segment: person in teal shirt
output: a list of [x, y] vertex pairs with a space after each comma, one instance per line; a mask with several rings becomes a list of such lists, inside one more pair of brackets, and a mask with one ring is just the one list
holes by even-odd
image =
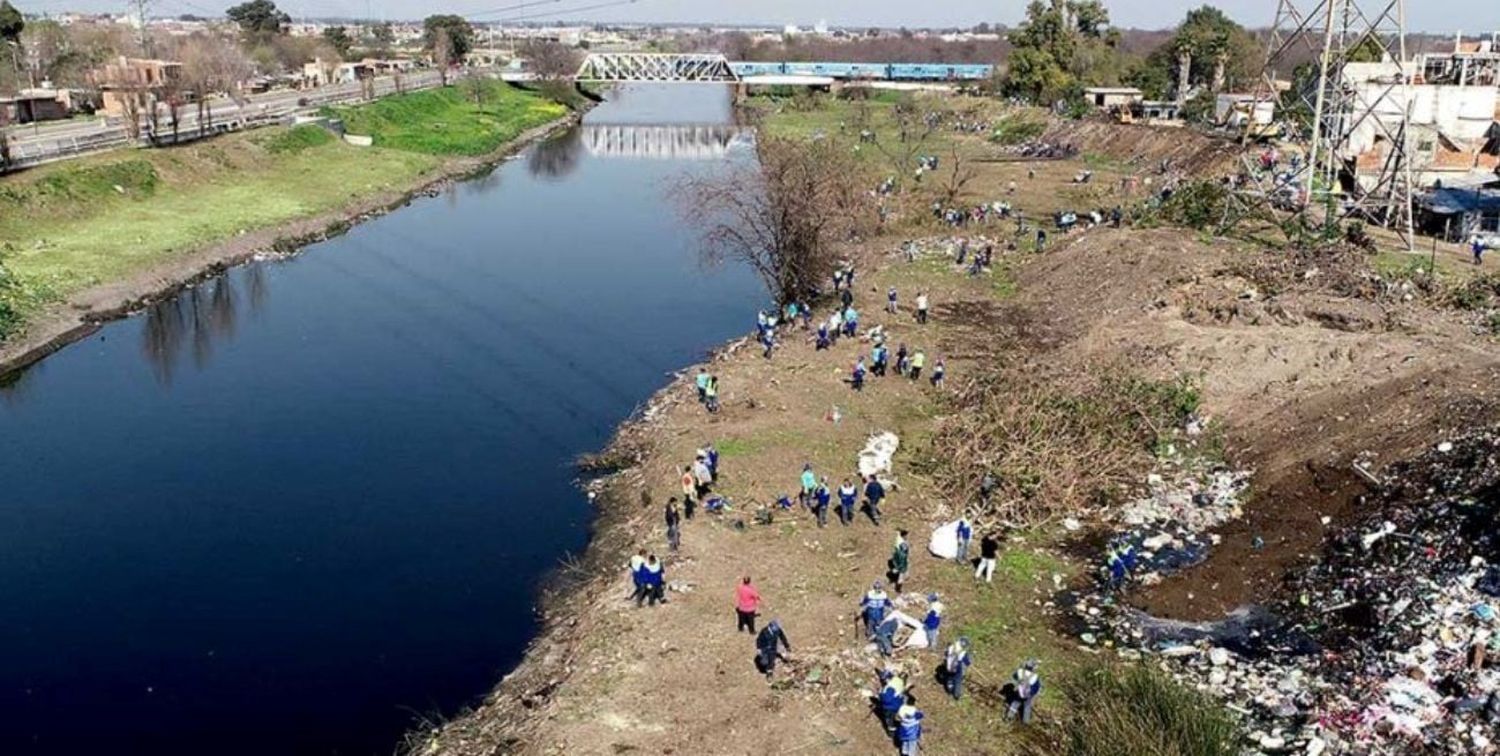
[[799, 495], [800, 503], [805, 507], [810, 507], [813, 493], [817, 486], [817, 478], [813, 471], [811, 463], [806, 463], [800, 477], [801, 491]]

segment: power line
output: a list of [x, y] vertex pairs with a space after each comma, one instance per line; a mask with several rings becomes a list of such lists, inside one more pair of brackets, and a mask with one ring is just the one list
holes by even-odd
[[563, 0], [527, 0], [529, 1], [506, 6], [477, 11], [465, 15], [472, 17], [503, 14], [513, 11], [541, 5], [553, 4], [561, 2]]
[[606, 2], [589, 5], [546, 12], [522, 15], [505, 20], [511, 22], [528, 20], [539, 18], [555, 17], [570, 13], [576, 13], [612, 7], [634, 4], [640, 0], [613, 0], [610, 2]]

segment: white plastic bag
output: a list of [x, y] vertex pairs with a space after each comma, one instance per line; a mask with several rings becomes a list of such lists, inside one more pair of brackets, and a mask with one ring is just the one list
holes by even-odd
[[952, 560], [958, 556], [958, 519], [939, 526], [933, 533], [929, 541], [929, 549], [930, 553], [942, 559]]

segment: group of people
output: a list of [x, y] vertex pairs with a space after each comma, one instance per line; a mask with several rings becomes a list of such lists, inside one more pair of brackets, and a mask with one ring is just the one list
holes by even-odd
[[[849, 382], [852, 389], [857, 392], [863, 390], [867, 376], [884, 377], [890, 372], [892, 365], [892, 356], [884, 341], [883, 329], [872, 333], [873, 344], [868, 365], [864, 355], [859, 355], [851, 369]], [[920, 380], [927, 363], [926, 353], [920, 347], [910, 351], [905, 343], [898, 345], [894, 358], [894, 374], [912, 381]], [[940, 357], [935, 361], [929, 381], [936, 388], [945, 388], [946, 366], [944, 359]], [[925, 305], [918, 310], [919, 322], [926, 322], [927, 310]], [[924, 294], [920, 303], [926, 305]]]
[[[958, 701], [963, 695], [965, 677], [973, 663], [971, 639], [963, 636], [941, 646], [946, 609], [937, 592], [926, 594], [926, 612], [919, 620], [900, 613], [884, 587], [888, 584], [898, 598], [905, 590], [913, 564], [907, 530], [898, 529], [887, 563], [886, 582], [876, 581], [861, 600], [859, 615], [866, 636], [886, 658], [895, 655], [897, 630], [905, 625], [926, 639], [925, 646], [941, 656], [938, 677], [946, 694]], [[810, 512], [818, 527], [827, 527], [828, 510], [835, 507], [841, 525], [852, 526], [858, 505], [878, 527], [881, 523], [881, 505], [887, 495], [887, 484], [875, 475], [848, 476], [835, 488], [808, 461], [797, 476], [795, 496], [780, 493], [774, 505], [784, 511], [800, 506]], [[695, 452], [693, 462], [682, 467], [679, 496], [670, 497], [663, 511], [668, 547], [674, 553], [681, 547], [683, 521], [693, 519], [697, 509], [720, 510], [726, 501], [713, 493], [720, 476], [718, 450], [709, 442]], [[771, 681], [780, 663], [791, 661], [792, 646], [779, 618], [757, 627], [765, 602], [750, 576], [744, 575], [734, 590], [736, 629], [753, 637], [755, 670]], [[924, 713], [917, 708], [911, 685], [894, 668], [880, 673], [881, 690], [874, 702], [885, 728], [902, 754], [917, 755], [922, 737]], [[871, 329], [870, 365], [860, 354], [850, 382], [860, 391], [868, 371], [882, 377], [892, 371], [913, 381], [926, 377], [927, 357], [923, 349], [900, 344], [892, 355], [882, 326]], [[846, 262], [833, 273], [833, 286], [841, 305], [816, 325], [816, 349], [830, 349], [840, 337], [859, 337], [860, 316], [854, 305], [855, 268]], [[667, 603], [665, 567], [659, 556], [642, 548], [630, 561], [631, 599], [639, 606]], [[757, 314], [758, 338], [770, 358], [780, 327], [812, 327], [812, 310], [802, 303], [789, 303], [782, 310]], [[1011, 696], [1006, 717], [1030, 721], [1033, 701], [1040, 688], [1034, 660], [1016, 671], [1007, 690]], [[951, 249], [959, 265], [971, 260], [987, 267], [994, 245], [987, 240], [961, 239]], [[992, 534], [981, 537], [975, 579], [992, 580], [1000, 542]], [[718, 378], [705, 368], [694, 378], [699, 400], [711, 412], [718, 411]], [[910, 308], [918, 325], [928, 323], [931, 302], [926, 291], [917, 291]], [[965, 519], [960, 526], [959, 562], [966, 560], [975, 531]], [[886, 292], [886, 313], [900, 314], [904, 303], [894, 286]], [[941, 388], [946, 367], [941, 356], [934, 362], [929, 381]], [[987, 208], [973, 216], [984, 219], [992, 210]], [[907, 646], [924, 645], [908, 639]]]
[[[935, 201], [931, 206], [932, 216], [953, 228], [960, 228], [971, 225], [979, 225], [1010, 217], [1015, 209], [1009, 202], [997, 201], [992, 203], [982, 203], [969, 207], [951, 207]], [[1014, 193], [1014, 182], [1011, 182], [1010, 192]]]
[[715, 413], [720, 411], [718, 377], [708, 372], [705, 367], [695, 377], [695, 383], [699, 402], [704, 405], [708, 412]]

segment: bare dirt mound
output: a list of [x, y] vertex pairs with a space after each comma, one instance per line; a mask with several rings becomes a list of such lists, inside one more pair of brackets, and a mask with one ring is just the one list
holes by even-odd
[[[1189, 374], [1201, 383], [1204, 407], [1223, 430], [1229, 460], [1256, 471], [1245, 516], [1220, 530], [1221, 541], [1207, 563], [1135, 594], [1137, 604], [1151, 612], [1182, 619], [1216, 618], [1236, 606], [1261, 601], [1280, 588], [1283, 575], [1315, 556], [1327, 529], [1345, 521], [1365, 488], [1355, 463], [1372, 472], [1412, 456], [1458, 428], [1496, 418], [1500, 352], [1488, 338], [1475, 336], [1458, 318], [1394, 294], [1391, 288], [1344, 271], [1351, 262], [1239, 248], [1228, 242], [1205, 243], [1186, 232], [1094, 230], [1058, 247], [1022, 274], [1020, 304], [1037, 314], [1033, 343], [1046, 343], [1048, 357], [1062, 367], [1129, 359], [1137, 368], [1164, 378]], [[1297, 267], [1276, 278], [1268, 268]]]
[[1075, 145], [1081, 152], [1101, 154], [1137, 167], [1155, 169], [1166, 159], [1173, 168], [1202, 178], [1229, 173], [1241, 148], [1231, 140], [1214, 137], [1190, 129], [1116, 123], [1097, 120], [1056, 120], [1050, 121], [1047, 129], [1040, 138], [1043, 142]]

